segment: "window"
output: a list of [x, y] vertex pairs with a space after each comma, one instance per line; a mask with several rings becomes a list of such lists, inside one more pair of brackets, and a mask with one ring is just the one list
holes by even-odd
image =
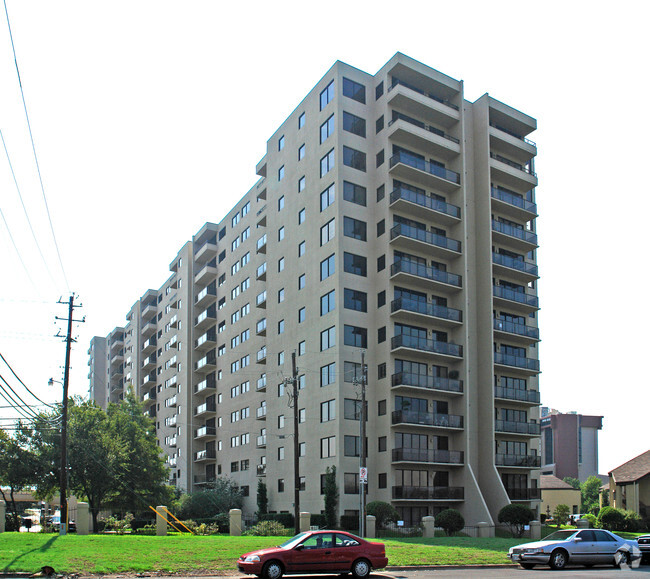
[[367, 226], [365, 222], [345, 216], [344, 219], [344, 235], [350, 237], [363, 241], [367, 241]]
[[366, 170], [366, 153], [344, 146], [343, 149], [343, 164], [352, 168], [365, 172]]
[[302, 257], [305, 253], [306, 249], [306, 245], [305, 241], [303, 241], [299, 243], [298, 248], [298, 257]]
[[306, 351], [306, 341], [302, 340], [304, 341], [299, 342], [298, 347], [298, 356], [302, 356], [305, 355]]
[[305, 208], [302, 208], [298, 213], [298, 223], [299, 225], [305, 222], [306, 218], [306, 212]]
[[332, 184], [325, 190], [320, 194], [320, 208], [321, 212], [323, 211], [333, 203], [335, 199], [335, 186], [336, 185]]
[[281, 181], [284, 177], [285, 171], [284, 166], [281, 166], [278, 170], [278, 181]]
[[362, 348], [367, 348], [367, 329], [359, 327], [348, 325], [344, 325], [344, 344], [350, 346]]
[[379, 272], [384, 270], [386, 266], [385, 259], [385, 254], [383, 254], [377, 258], [377, 271]]
[[365, 86], [361, 84], [351, 80], [344, 77], [343, 80], [343, 96], [350, 98], [359, 102], [365, 104]]
[[384, 234], [385, 230], [385, 220], [383, 219], [377, 223], [376, 229], [376, 233], [377, 237], [379, 237]]
[[305, 176], [303, 176], [299, 179], [298, 184], [298, 191], [299, 193], [303, 191], [305, 189], [306, 185], [306, 180]]
[[233, 228], [237, 225], [241, 218], [240, 213], [238, 212], [232, 217], [231, 222], [231, 224]]
[[298, 159], [299, 161], [303, 159], [305, 156], [306, 151], [305, 144], [304, 144], [300, 146], [298, 150]]
[[331, 384], [335, 383], [336, 379], [336, 362], [331, 363], [321, 367], [321, 387]]
[[320, 335], [320, 339], [321, 351], [334, 347], [336, 345], [335, 332], [335, 327], [334, 326], [322, 331]]
[[301, 274], [298, 279], [298, 290], [301, 290], [305, 288], [306, 284], [306, 276], [305, 274]]
[[284, 365], [285, 357], [284, 351], [280, 351], [277, 356], [278, 364], [279, 366]]
[[278, 290], [278, 303], [280, 303], [284, 301], [285, 297], [285, 292], [284, 288], [280, 288], [282, 289]]
[[344, 254], [344, 272], [350, 273], [364, 277], [368, 276], [367, 275], [367, 262], [366, 257], [346, 252]]
[[320, 126], [320, 143], [323, 143], [333, 134], [335, 125], [334, 124], [334, 115], [332, 115]]
[[[335, 254], [332, 254], [321, 262], [320, 266], [321, 276], [321, 282], [335, 273]], [[356, 257], [361, 257], [360, 255]]]
[[352, 399], [346, 398], [344, 401], [344, 418], [347, 420], [354, 420], [359, 421], [361, 416], [361, 401], [356, 399]]
[[376, 167], [380, 167], [384, 162], [384, 149], [383, 149], [377, 153], [376, 158]]
[[321, 452], [321, 458], [328, 458], [336, 456], [336, 436], [329, 436], [331, 437], [320, 438]]
[[376, 128], [375, 126], [376, 134], [377, 134], [383, 130], [384, 126], [384, 117], [383, 115], [377, 119], [376, 122]]
[[285, 264], [285, 258], [283, 257], [278, 260], [278, 272], [280, 272], [284, 270]]
[[299, 130], [304, 127], [306, 118], [305, 115], [304, 111], [303, 113], [300, 114], [298, 121], [298, 128]]
[[278, 233], [278, 241], [282, 241], [284, 239], [285, 235], [285, 227], [283, 226], [279, 228]]
[[359, 477], [358, 473], [344, 473], [344, 494], [359, 494]]
[[344, 180], [343, 196], [344, 200], [366, 207], [366, 188], [356, 184]]
[[383, 81], [376, 86], [375, 93], [375, 99], [377, 100], [383, 95], [384, 89], [384, 85]]
[[278, 211], [280, 211], [284, 208], [285, 204], [285, 198], [283, 194], [278, 200]]
[[333, 99], [334, 97], [334, 81], [331, 81], [328, 85], [320, 94], [320, 108], [321, 112]]
[[385, 452], [387, 449], [387, 437], [385, 436], [382, 436], [378, 437], [378, 451], [381, 452]]
[[334, 148], [321, 159], [320, 164], [320, 176], [322, 177], [335, 167], [335, 159]]
[[367, 293], [347, 288], [345, 288], [344, 293], [344, 308], [358, 311], [363, 312], [367, 312]]
[[378, 476], [378, 488], [382, 489], [387, 488], [387, 473], [379, 473]]
[[384, 198], [385, 194], [385, 185], [381, 185], [378, 189], [377, 187], [376, 196], [377, 202], [379, 202]]
[[325, 315], [335, 309], [335, 289], [320, 297], [321, 298], [321, 316]]
[[354, 134], [364, 138], [366, 137], [366, 123], [365, 119], [344, 111], [343, 114], [343, 130]]
[[335, 400], [330, 400], [321, 403], [320, 408], [320, 421], [325, 422], [333, 420], [336, 418], [335, 407]]
[[284, 460], [285, 458], [285, 448], [283, 447], [279, 447], [278, 450], [278, 460]]
[[381, 379], [386, 378], [387, 374], [387, 367], [385, 362], [378, 364], [378, 379]]
[[285, 139], [284, 135], [280, 137], [278, 141], [278, 151], [284, 150], [283, 149], [285, 145]]
[[361, 453], [360, 450], [360, 436], [355, 436], [345, 435], [344, 438], [344, 456], [355, 457], [359, 457]]
[[344, 364], [344, 382], [352, 382], [359, 381], [363, 375], [360, 363], [346, 361]]
[[378, 328], [378, 343], [382, 343], [387, 340], [386, 339], [386, 326], [381, 326], [383, 327]]
[[298, 314], [298, 322], [299, 324], [304, 322], [306, 318], [306, 309], [307, 308], [303, 307], [299, 309]]
[[284, 333], [285, 328], [285, 324], [284, 320], [280, 320], [278, 323], [278, 332], [276, 333], [280, 334]]
[[333, 218], [320, 228], [320, 245], [322, 246], [324, 245], [334, 238], [335, 234], [335, 218]]
[[283, 493], [285, 488], [285, 482], [283, 478], [279, 478], [281, 479], [278, 479], [278, 493]]

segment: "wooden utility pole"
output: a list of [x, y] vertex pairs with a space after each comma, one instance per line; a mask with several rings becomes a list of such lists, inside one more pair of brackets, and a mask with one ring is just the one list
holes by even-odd
[[[360, 430], [360, 467], [360, 481], [359, 481], [361, 500], [360, 516], [361, 520], [360, 529], [360, 536], [365, 537], [366, 509], [366, 497], [367, 473], [366, 457], [367, 453], [366, 444], [366, 395], [367, 369], [365, 363], [365, 351], [362, 350], [361, 355], [362, 384], [361, 385], [361, 402], [360, 417], [361, 421]], [[362, 479], [362, 472], [366, 475]]]
[[298, 399], [299, 395], [296, 360], [296, 351], [292, 352], [292, 388], [293, 408], [294, 438], [294, 500], [295, 535], [300, 532], [300, 484], [299, 461], [300, 444], [299, 441], [299, 416]]

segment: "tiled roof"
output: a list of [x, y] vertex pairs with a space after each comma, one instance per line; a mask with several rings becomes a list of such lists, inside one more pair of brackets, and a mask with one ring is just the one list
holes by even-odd
[[634, 482], [647, 475], [650, 474], [650, 450], [649, 450], [634, 458], [620, 466], [614, 469], [609, 473], [617, 484], [619, 483]]
[[577, 490], [569, 484], [560, 479], [553, 475], [540, 475], [540, 488], [543, 489], [566, 490]]

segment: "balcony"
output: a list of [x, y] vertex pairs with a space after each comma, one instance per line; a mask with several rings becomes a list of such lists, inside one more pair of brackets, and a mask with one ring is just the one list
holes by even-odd
[[506, 300], [508, 307], [515, 307], [515, 309], [523, 311], [525, 313], [531, 313], [539, 309], [539, 298], [535, 295], [529, 294], [524, 291], [520, 291], [514, 290], [508, 287], [495, 285], [493, 288], [493, 295], [496, 300]]
[[391, 157], [389, 163], [389, 172], [395, 178], [406, 181], [411, 181], [422, 184], [435, 190], [451, 193], [457, 190], [460, 185], [460, 174], [410, 154], [402, 152], [399, 152]]
[[421, 388], [429, 390], [444, 392], [452, 394], [461, 394], [463, 391], [463, 381], [456, 379], [446, 378], [403, 372], [392, 374], [392, 387], [396, 388]]
[[205, 485], [210, 484], [216, 482], [216, 476], [214, 475], [194, 475], [193, 480], [195, 485]]
[[267, 351], [266, 346], [264, 346], [259, 350], [258, 350], [256, 358], [258, 364], [266, 364]]
[[434, 155], [443, 159], [448, 160], [453, 158], [460, 154], [460, 147], [459, 140], [446, 132], [412, 117], [393, 110], [392, 117], [387, 126], [389, 139], [401, 143], [410, 148], [430, 151]]
[[507, 245], [512, 247], [519, 251], [526, 252], [532, 251], [538, 247], [537, 236], [534, 232], [524, 228], [516, 227], [512, 225], [492, 219], [492, 224], [493, 238], [496, 243]]
[[510, 368], [516, 368], [525, 371], [526, 373], [535, 374], [540, 372], [540, 365], [539, 360], [521, 356], [516, 356], [499, 352], [494, 352], [494, 364], [499, 365], [506, 366]]
[[198, 315], [195, 319], [195, 330], [199, 331], [203, 331], [207, 328], [212, 324], [216, 323], [217, 313], [217, 309], [215, 304], [213, 304]]
[[156, 336], [152, 336], [144, 342], [142, 349], [142, 353], [146, 355], [156, 351], [157, 344], [157, 340]]
[[121, 334], [117, 336], [113, 337], [110, 343], [110, 350], [112, 351], [117, 349], [121, 349], [124, 345], [124, 338]]
[[532, 141], [524, 137], [509, 129], [490, 121], [489, 134], [490, 147], [493, 151], [502, 153], [506, 156], [522, 164], [526, 164], [531, 159], [536, 156], [537, 150], [536, 144]]
[[267, 234], [265, 233], [264, 235], [257, 240], [256, 247], [256, 253], [261, 253], [265, 254], [266, 252], [267, 240]]
[[194, 248], [194, 260], [197, 265], [201, 265], [216, 257], [218, 250], [216, 235]]
[[525, 194], [521, 195], [495, 187], [491, 187], [491, 196], [493, 200], [493, 204], [504, 213], [521, 221], [529, 221], [537, 217], [537, 208], [536, 204], [525, 199]]
[[261, 406], [256, 409], [256, 419], [261, 420], [266, 420], [267, 412], [267, 407], [265, 406]]
[[174, 314], [170, 319], [169, 324], [170, 328], [177, 328], [178, 326], [178, 322], [179, 322], [177, 314]]
[[394, 486], [392, 489], [392, 496], [393, 500], [417, 500], [436, 501], [440, 500], [451, 501], [464, 501], [464, 487], [420, 487]]
[[207, 461], [216, 460], [216, 450], [212, 449], [206, 449], [198, 451], [194, 454], [194, 462], [203, 462]]
[[141, 330], [141, 334], [143, 338], [147, 338], [156, 332], [157, 328], [155, 318], [146, 323]]
[[195, 430], [194, 437], [196, 439], [201, 439], [207, 437], [216, 436], [216, 428], [212, 426], [203, 426]]
[[217, 274], [217, 262], [216, 257], [213, 258], [201, 268], [195, 276], [195, 283], [196, 287], [203, 287], [209, 284]]
[[518, 163], [494, 152], [490, 152], [490, 162], [491, 172], [493, 179], [501, 183], [508, 188], [512, 188], [518, 191], [527, 191], [532, 188], [537, 186], [538, 180], [536, 175], [530, 166]]
[[455, 359], [462, 358], [463, 354], [463, 349], [462, 345], [412, 336], [401, 334], [391, 338], [391, 350], [396, 350], [400, 348], [412, 349], [442, 357], [451, 357]]
[[541, 457], [537, 455], [525, 455], [503, 454], [497, 453], [495, 456], [495, 466], [510, 467], [533, 468], [541, 468]]
[[267, 443], [267, 439], [266, 435], [261, 435], [257, 437], [257, 441], [256, 444], [257, 448], [266, 448]]
[[422, 321], [422, 317], [435, 318], [440, 321], [445, 325], [455, 326], [462, 323], [462, 311], [456, 309], [438, 305], [433, 303], [425, 302], [405, 297], [401, 297], [391, 301], [391, 314], [402, 314], [397, 316], [406, 320], [415, 322]]
[[194, 386], [194, 394], [209, 393], [213, 393], [216, 388], [216, 379], [213, 373], [201, 381]]
[[443, 97], [392, 76], [392, 85], [387, 89], [387, 99], [391, 107], [399, 109], [434, 123], [448, 128], [456, 124], [461, 119], [458, 106]]
[[427, 231], [426, 229], [420, 229], [403, 224], [397, 224], [390, 231], [390, 239], [394, 246], [410, 251], [420, 251], [425, 252], [433, 257], [452, 259], [459, 256], [461, 251], [461, 245], [460, 241]]
[[155, 352], [143, 360], [142, 365], [142, 370], [148, 372], [155, 368], [157, 359]]
[[495, 422], [495, 432], [515, 434], [520, 434], [528, 436], [536, 436], [540, 435], [540, 423], [530, 422], [506, 421], [497, 419]]
[[493, 319], [493, 327], [496, 332], [506, 334], [511, 338], [517, 339], [521, 338], [521, 341], [527, 342], [527, 343], [539, 341], [539, 329], [525, 324], [520, 324], [500, 319]]
[[198, 307], [206, 307], [215, 301], [217, 293], [216, 286], [216, 282], [212, 282], [204, 288], [195, 296], [195, 305]]
[[216, 404], [214, 400], [210, 400], [203, 403], [195, 407], [194, 412], [195, 417], [203, 416], [207, 416], [216, 414]]
[[256, 334], [259, 336], [266, 336], [267, 325], [267, 321], [265, 317], [256, 323]]
[[170, 447], [176, 447], [177, 445], [177, 436], [175, 435], [166, 438], [165, 443]]
[[454, 290], [462, 287], [462, 280], [461, 276], [447, 272], [411, 261], [406, 259], [397, 259], [391, 266], [391, 278], [395, 278], [395, 282], [411, 283], [429, 290], [433, 287], [440, 289]]
[[208, 349], [216, 344], [216, 337], [217, 333], [215, 328], [213, 327], [195, 340], [195, 349], [198, 351], [202, 351]]
[[264, 374], [257, 380], [256, 389], [258, 392], [262, 392], [266, 391], [267, 383], [266, 374]]
[[143, 395], [142, 400], [143, 403], [145, 407], [147, 407], [151, 404], [153, 404], [156, 400], [157, 396], [155, 388], [153, 389]]
[[463, 416], [426, 412], [422, 412], [402, 410], [392, 411], [392, 425], [402, 424], [449, 429], [463, 429]]
[[261, 465], [257, 465], [256, 472], [258, 477], [259, 476], [266, 476], [266, 464], [259, 464]]
[[452, 225], [459, 222], [461, 215], [461, 211], [459, 207], [434, 198], [422, 193], [412, 191], [399, 186], [390, 193], [390, 207], [393, 209], [417, 218], [424, 218], [447, 225]]
[[257, 295], [256, 300], [256, 307], [264, 309], [266, 308], [267, 298], [267, 293], [265, 289], [264, 291]]
[[511, 500], [520, 501], [532, 501], [541, 500], [541, 488], [520, 488], [514, 489], [506, 487], [506, 491], [508, 496]]
[[141, 317], [144, 320], [149, 320], [154, 318], [157, 313], [157, 302], [151, 302], [144, 305], [142, 310]]
[[174, 395], [170, 397], [165, 400], [164, 404], [166, 408], [173, 408], [177, 406], [178, 398], [178, 397], [175, 393]]
[[176, 426], [178, 422], [178, 415], [174, 415], [165, 419], [165, 426], [170, 427], [176, 427]]
[[156, 377], [155, 372], [153, 372], [143, 378], [142, 386], [146, 386], [148, 384], [155, 383], [156, 381]]
[[392, 462], [414, 462], [421, 463], [444, 464], [462, 465], [464, 462], [464, 452], [459, 451], [423, 449], [401, 448], [397, 448], [392, 450]]
[[260, 281], [266, 280], [267, 265], [265, 261], [257, 268], [256, 273], [256, 279]]
[[511, 256], [493, 252], [492, 257], [495, 273], [500, 269], [509, 276], [525, 282], [532, 281], [538, 278], [538, 268], [536, 264], [528, 262], [523, 259], [515, 258]]
[[511, 400], [535, 405], [540, 403], [540, 395], [539, 391], [534, 390], [507, 388], [499, 386], [495, 386], [494, 393], [495, 398], [500, 399]]
[[199, 373], [206, 373], [212, 371], [216, 369], [216, 350], [210, 350], [205, 356], [198, 360], [195, 364], [195, 371]]

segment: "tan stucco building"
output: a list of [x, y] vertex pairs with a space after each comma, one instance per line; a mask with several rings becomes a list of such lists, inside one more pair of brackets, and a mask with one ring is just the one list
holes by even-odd
[[609, 472], [609, 497], [610, 505], [616, 508], [635, 511], [645, 520], [650, 519], [650, 449]]
[[581, 491], [572, 487], [572, 486], [553, 475], [541, 475], [540, 479], [541, 497], [540, 514], [552, 515], [558, 505], [563, 504], [568, 506], [571, 514], [578, 514], [580, 509], [581, 501]]

